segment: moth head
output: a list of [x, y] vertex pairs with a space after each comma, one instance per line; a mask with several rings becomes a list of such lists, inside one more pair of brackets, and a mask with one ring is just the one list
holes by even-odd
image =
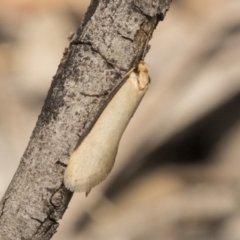
[[137, 69], [136, 67], [137, 72], [136, 70], [137, 80], [138, 88], [140, 92], [146, 92], [146, 90], [147, 90], [150, 83], [150, 79], [148, 75], [148, 71], [146, 65], [142, 60], [138, 65]]
[[147, 74], [148, 72], [146, 65], [144, 61], [141, 61], [138, 65], [138, 70], [139, 72], [143, 72]]

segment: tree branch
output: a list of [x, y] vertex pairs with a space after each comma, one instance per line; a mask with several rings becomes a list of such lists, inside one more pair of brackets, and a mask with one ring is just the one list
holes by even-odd
[[19, 166], [0, 204], [0, 239], [42, 239], [46, 240], [51, 238], [58, 226], [58, 221], [63, 215], [72, 196], [71, 192], [66, 189], [63, 184], [63, 174], [71, 153], [87, 134], [106, 105], [109, 99], [111, 90], [120, 83], [124, 74], [141, 60], [147, 43], [158, 22], [163, 19], [169, 7], [171, 0], [147, 0], [143, 1], [117, 0], [93, 0], [78, 30], [70, 41], [70, 45], [65, 51], [57, 72], [53, 80], [42, 110], [26, 150], [22, 158]]

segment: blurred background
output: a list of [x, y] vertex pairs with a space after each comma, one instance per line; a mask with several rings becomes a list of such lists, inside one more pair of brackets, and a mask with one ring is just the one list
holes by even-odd
[[[75, 194], [60, 224], [54, 240], [78, 239], [89, 240], [147, 240], [240, 240], [240, 232], [240, 69], [240, 0], [174, 0], [164, 21], [159, 23], [150, 43], [151, 48], [145, 60], [148, 66], [152, 82], [150, 88], [124, 134], [113, 171], [104, 183], [93, 189], [87, 198], [82, 194]], [[52, 78], [55, 74], [64, 49], [69, 44], [67, 38], [71, 32], [76, 30], [89, 4], [89, 1], [65, 0], [40, 1], [20, 0], [9, 0], [0, 2], [0, 196], [2, 197], [15, 172], [40, 112]]]

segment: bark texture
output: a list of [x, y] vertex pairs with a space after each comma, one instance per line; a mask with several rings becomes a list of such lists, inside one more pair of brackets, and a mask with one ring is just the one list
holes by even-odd
[[0, 240], [38, 239], [50, 239], [56, 231], [59, 219], [61, 219], [72, 196], [71, 192], [66, 189], [63, 184], [63, 174], [70, 155], [75, 148], [89, 131], [109, 99], [111, 90], [118, 85], [126, 72], [140, 61], [145, 53], [144, 49], [159, 21], [163, 20], [172, 0], [146, 0], [142, 1], [118, 0], [101, 0], [92, 1], [80, 27], [70, 41], [70, 45], [65, 51], [57, 72], [53, 80], [44, 105], [29, 143], [18, 168], [0, 204]]

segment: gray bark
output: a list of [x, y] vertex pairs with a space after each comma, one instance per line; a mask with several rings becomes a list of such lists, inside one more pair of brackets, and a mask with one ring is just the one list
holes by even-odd
[[163, 19], [170, 5], [171, 0], [143, 0], [139, 1], [121, 0], [101, 0], [92, 1], [80, 27], [70, 42], [69, 46], [65, 51], [57, 72], [53, 80], [42, 110], [26, 150], [22, 158], [19, 166], [0, 204], [0, 240], [41, 239], [47, 240], [51, 238], [55, 232], [71, 198], [73, 194], [63, 186], [63, 174], [71, 153], [89, 131], [109, 99], [111, 90], [120, 83], [125, 73], [142, 59], [145, 47], [159, 21]]

